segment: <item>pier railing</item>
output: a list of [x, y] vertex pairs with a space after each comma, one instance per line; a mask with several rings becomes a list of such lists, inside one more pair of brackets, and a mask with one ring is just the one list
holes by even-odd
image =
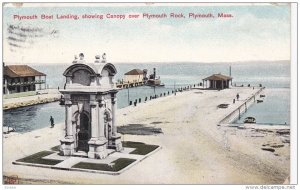
[[135, 81], [133, 82], [122, 82], [116, 83], [116, 86], [119, 88], [125, 88], [134, 87], [146, 85], [144, 84], [147, 82], [143, 81]]
[[7, 86], [20, 86], [27, 85], [36, 84], [40, 84], [45, 83], [45, 80], [36, 80], [34, 81], [30, 81], [16, 82], [7, 83]]
[[240, 119], [242, 114], [246, 112], [247, 112], [247, 110], [256, 100], [256, 96], [260, 94], [265, 88], [266, 87], [261, 87], [257, 92], [250, 97], [245, 100], [241, 105], [230, 113], [219, 122], [219, 124], [227, 124], [232, 122], [238, 118]]

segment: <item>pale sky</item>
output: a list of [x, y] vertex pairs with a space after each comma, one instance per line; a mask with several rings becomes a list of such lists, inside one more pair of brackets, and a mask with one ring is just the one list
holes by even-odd
[[[83, 52], [87, 61], [93, 62], [96, 54], [106, 53], [109, 62], [134, 62], [138, 63], [145, 62], [224, 62], [258, 60], [290, 60], [290, 5], [284, 5], [277, 6], [271, 5], [251, 5], [221, 6], [197, 4], [190, 6], [176, 6], [136, 5], [125, 4], [121, 6], [110, 4], [91, 6], [84, 6], [78, 7], [70, 5], [70, 7], [23, 7], [19, 8], [9, 7], [3, 7], [3, 32], [4, 36], [3, 45], [3, 53], [4, 62], [20, 64], [41, 63], [68, 63], [72, 62], [74, 55]], [[186, 18], [142, 19], [82, 19], [81, 15], [88, 14], [93, 15], [120, 14], [128, 15], [133, 13], [142, 15], [143, 13], [156, 14], [166, 13], [168, 17], [171, 12], [184, 14]], [[202, 18], [198, 19], [190, 18], [188, 13], [213, 14], [216, 18]], [[24, 20], [14, 19], [14, 15], [26, 16], [37, 15], [39, 19]], [[56, 19], [56, 15], [78, 15], [81, 19]], [[232, 14], [233, 18], [218, 18], [218, 13], [227, 13]], [[41, 14], [53, 15], [54, 19], [50, 20], [44, 20], [40, 19]], [[36, 29], [32, 33], [21, 29]], [[9, 25], [15, 28], [9, 30]]]

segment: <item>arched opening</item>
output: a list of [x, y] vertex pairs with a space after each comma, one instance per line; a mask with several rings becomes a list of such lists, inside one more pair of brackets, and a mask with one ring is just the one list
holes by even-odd
[[89, 147], [88, 143], [89, 139], [90, 141], [91, 135], [90, 123], [88, 115], [85, 113], [81, 113], [79, 117], [80, 119], [80, 120], [77, 132], [77, 151], [82, 151], [87, 152], [89, 151]]

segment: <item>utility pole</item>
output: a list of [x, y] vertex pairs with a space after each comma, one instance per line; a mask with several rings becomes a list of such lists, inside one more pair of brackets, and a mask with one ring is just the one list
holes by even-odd
[[129, 87], [127, 87], [128, 93], [128, 106], [130, 101], [129, 94]]
[[[231, 76], [231, 64], [229, 70], [230, 78]], [[231, 81], [231, 87], [232, 85], [232, 79]]]
[[176, 81], [174, 81], [174, 93], [176, 96]]

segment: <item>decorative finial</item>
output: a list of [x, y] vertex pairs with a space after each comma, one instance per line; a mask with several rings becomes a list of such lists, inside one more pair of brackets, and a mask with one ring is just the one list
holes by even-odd
[[85, 54], [81, 53], [79, 55], [80, 60], [83, 60], [84, 59], [84, 55]]
[[77, 55], [74, 55], [74, 59], [72, 63], [77, 63], [78, 57]]
[[102, 58], [102, 63], [106, 63], [106, 53], [103, 53]]
[[100, 63], [100, 55], [96, 55], [95, 58], [95, 60], [96, 58], [95, 63]]

